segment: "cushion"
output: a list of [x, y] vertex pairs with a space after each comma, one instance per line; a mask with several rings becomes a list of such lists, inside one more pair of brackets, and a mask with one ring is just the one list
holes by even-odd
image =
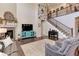
[[56, 45], [61, 48], [62, 44], [62, 42], [60, 42], [56, 41]]
[[70, 44], [69, 44], [63, 53], [64, 54], [66, 55], [69, 50], [70, 50], [71, 46]]
[[71, 37], [67, 39], [66, 40], [72, 43], [76, 40], [75, 39], [74, 37]]
[[72, 37], [66, 40], [69, 41], [73, 44], [75, 42], [79, 41], [79, 38], [77, 37]]
[[68, 45], [72, 44], [70, 42], [65, 40], [62, 44], [62, 47], [58, 50], [63, 53], [68, 46]]
[[[14, 43], [10, 45], [4, 49], [4, 53], [6, 53], [8, 56], [10, 54], [15, 56], [17, 54], [18, 57], [18, 53], [14, 51], [17, 51], [17, 46], [16, 46], [16, 42], [13, 43]], [[11, 53], [12, 53], [12, 54]], [[15, 53], [16, 53], [16, 54]], [[15, 55], [14, 54], [15, 54]]]
[[54, 45], [46, 44], [47, 47], [53, 50], [57, 51], [59, 48], [58, 46]]
[[5, 48], [9, 46], [9, 45], [13, 43], [13, 42], [10, 37], [5, 38], [7, 39], [1, 40], [0, 41], [4, 43]]

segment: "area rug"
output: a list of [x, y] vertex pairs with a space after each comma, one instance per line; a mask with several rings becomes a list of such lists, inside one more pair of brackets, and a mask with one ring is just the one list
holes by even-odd
[[43, 39], [38, 41], [32, 42], [27, 44], [21, 45], [21, 47], [23, 51], [25, 56], [45, 56], [45, 43], [47, 42], [51, 44], [54, 44], [54, 41], [47, 39]]

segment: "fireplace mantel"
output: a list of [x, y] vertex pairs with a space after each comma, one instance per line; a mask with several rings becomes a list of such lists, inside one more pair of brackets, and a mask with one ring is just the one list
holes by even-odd
[[5, 28], [12, 27], [16, 27], [16, 24], [8, 24], [4, 25], [0, 24], [0, 27], [7, 27]]

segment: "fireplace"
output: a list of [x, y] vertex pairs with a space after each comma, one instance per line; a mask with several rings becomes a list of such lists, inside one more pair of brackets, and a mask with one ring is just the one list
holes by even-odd
[[7, 30], [7, 34], [6, 32], [5, 35], [6, 37], [7, 35], [11, 37], [12, 40], [13, 38], [13, 30]]
[[16, 24], [10, 23], [9, 25], [9, 23], [5, 25], [0, 25], [1, 28], [6, 28], [7, 30], [6, 34], [5, 32], [5, 38], [8, 34], [12, 39], [13, 40], [15, 40], [15, 34]]
[[7, 35], [11, 37], [12, 40], [16, 39], [15, 38], [15, 28], [13, 27], [5, 27], [7, 28], [7, 32], [5, 34], [5, 38]]

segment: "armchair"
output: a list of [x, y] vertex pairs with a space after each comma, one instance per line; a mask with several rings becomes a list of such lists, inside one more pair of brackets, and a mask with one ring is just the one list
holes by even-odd
[[72, 37], [64, 40], [60, 42], [58, 41], [57, 40], [55, 45], [51, 45], [46, 43], [45, 48], [45, 55], [48, 56], [63, 56], [68, 55], [69, 56], [74, 55], [75, 47], [76, 49], [78, 45], [79, 47], [79, 36], [77, 37]]

